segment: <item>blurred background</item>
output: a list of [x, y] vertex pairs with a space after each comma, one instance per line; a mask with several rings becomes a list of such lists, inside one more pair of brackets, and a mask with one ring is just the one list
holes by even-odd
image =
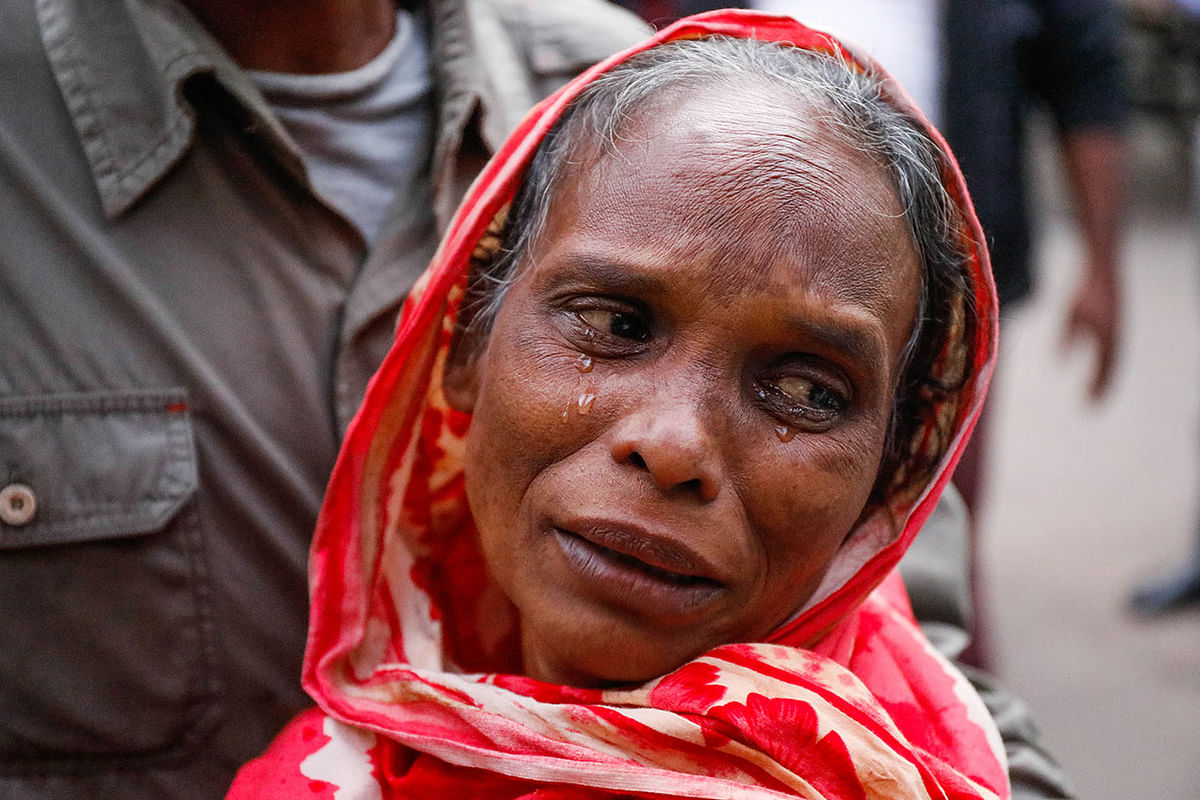
[[995, 672], [1033, 707], [1049, 748], [1065, 765], [1083, 798], [1200, 799], [1200, 612], [1186, 612], [1147, 622], [1125, 610], [1130, 588], [1184, 558], [1196, 541], [1200, 517], [1200, 220], [1195, 121], [1200, 105], [1200, 29], [1188, 28], [1167, 2], [1125, 2], [1131, 86], [1137, 109], [1130, 131], [1128, 233], [1123, 257], [1126, 325], [1114, 386], [1103, 402], [1087, 401], [1087, 350], [1062, 351], [1060, 325], [1082, 253], [1047, 122], [1040, 125], [1031, 154], [1037, 174], [1039, 292], [1008, 319], [997, 386], [988, 491], [982, 515], [982, 569], [994, 637]]

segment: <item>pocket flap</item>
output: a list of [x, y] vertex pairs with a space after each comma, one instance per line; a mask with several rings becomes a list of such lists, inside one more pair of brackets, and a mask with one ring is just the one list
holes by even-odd
[[168, 390], [66, 394], [0, 398], [0, 487], [19, 486], [23, 500], [37, 503], [33, 516], [8, 514], [9, 521], [0, 518], [0, 549], [63, 544], [141, 535], [162, 529], [196, 490], [197, 478], [186, 395], [183, 390]]

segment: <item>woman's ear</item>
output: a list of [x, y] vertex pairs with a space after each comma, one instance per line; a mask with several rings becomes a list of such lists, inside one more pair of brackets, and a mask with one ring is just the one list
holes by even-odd
[[461, 326], [456, 328], [450, 347], [443, 373], [442, 390], [450, 407], [460, 412], [473, 413], [479, 387], [479, 371], [482, 351], [486, 345], [486, 334], [465, 330]]

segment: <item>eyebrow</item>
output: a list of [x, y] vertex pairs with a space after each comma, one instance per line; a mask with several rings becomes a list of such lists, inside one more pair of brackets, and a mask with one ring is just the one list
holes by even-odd
[[795, 318], [788, 320], [790, 327], [799, 332], [808, 340], [816, 342], [823, 348], [842, 353], [858, 362], [873, 368], [881, 368], [886, 371], [890, 366], [881, 346], [880, 337], [874, 333], [874, 326], [866, 324], [855, 314], [836, 309], [831, 312], [839, 321], [826, 322]]
[[[829, 321], [815, 319], [811, 316], [785, 315], [784, 324], [800, 338], [814, 342], [822, 349], [843, 354], [872, 368], [888, 369], [890, 365], [881, 346], [881, 339], [874, 331], [879, 320], [872, 316], [869, 322], [856, 312], [835, 307], [821, 309], [820, 315]], [[666, 282], [657, 276], [647, 274], [637, 268], [633, 262], [622, 262], [607, 256], [584, 252], [569, 254], [560, 263], [573, 274], [571, 279], [583, 284], [601, 286], [607, 291], [638, 297], [664, 296], [669, 292]]]
[[568, 254], [561, 263], [571, 274], [571, 279], [581, 283], [597, 285], [613, 291], [635, 295], [665, 295], [668, 291], [666, 282], [659, 277], [645, 273], [630, 262], [622, 262], [609, 257], [586, 253]]

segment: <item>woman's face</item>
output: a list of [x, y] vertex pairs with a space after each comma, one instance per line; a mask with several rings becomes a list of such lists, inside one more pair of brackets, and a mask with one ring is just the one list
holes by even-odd
[[863, 510], [877, 475], [901, 352], [912, 329], [918, 293], [918, 261], [894, 190], [880, 167], [839, 140], [805, 108], [783, 113], [765, 91], [746, 89], [668, 105], [623, 132], [618, 155], [599, 155], [571, 169], [551, 205], [547, 228], [509, 292], [476, 359], [450, 367], [447, 384], [452, 404], [473, 413], [466, 460], [467, 493], [490, 570], [519, 610], [526, 672], [537, 679], [583, 686], [648, 680], [722, 643], [760, 640], [809, 599]]

